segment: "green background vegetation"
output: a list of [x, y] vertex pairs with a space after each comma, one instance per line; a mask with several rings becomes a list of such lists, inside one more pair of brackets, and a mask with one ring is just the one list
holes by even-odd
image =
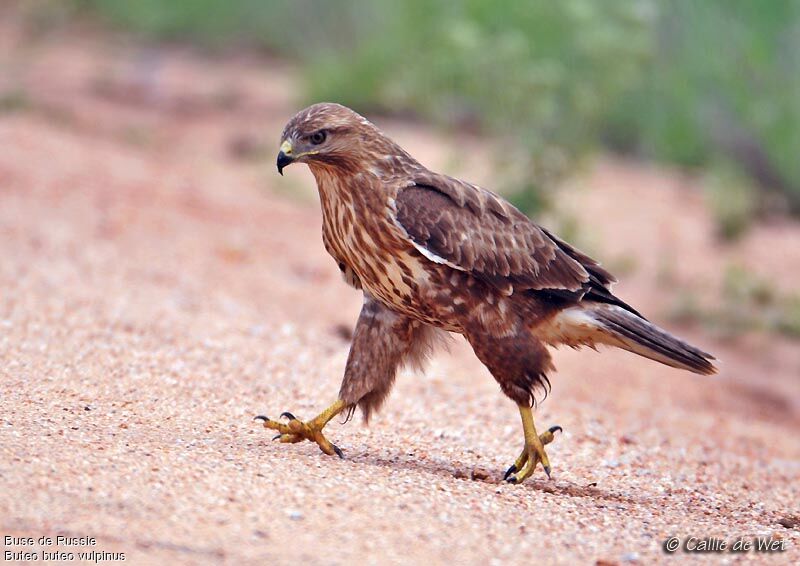
[[[554, 187], [597, 148], [700, 171], [721, 239], [736, 239], [758, 215], [784, 209], [800, 214], [800, 0], [520, 0], [406, 1], [380, 0], [29, 0], [23, 3], [31, 30], [45, 32], [67, 22], [92, 22], [148, 42], [186, 42], [211, 51], [255, 49], [295, 61], [305, 81], [300, 104], [323, 100], [339, 101], [368, 114], [381, 113], [432, 122], [451, 131], [477, 133], [495, 142], [496, 185], [528, 213], [535, 214], [545, 207]], [[725, 278], [719, 305], [703, 309], [690, 289], [682, 292], [671, 315], [734, 333], [753, 327], [800, 337], [800, 297], [781, 294], [740, 268], [731, 268]], [[26, 106], [24, 92], [0, 93], [0, 113]], [[566, 218], [561, 233], [570, 229]]]
[[[451, 128], [466, 128], [498, 139], [498, 165], [506, 190], [511, 189], [519, 205], [533, 213], [545, 202], [550, 189], [589, 150], [601, 145], [626, 154], [711, 171], [712, 205], [717, 206], [721, 235], [731, 237], [741, 232], [751, 214], [776, 204], [800, 213], [800, 2], [792, 0], [614, 0], [510, 1], [476, 0], [455, 1], [257, 0], [75, 0], [65, 3], [51, 1], [41, 4], [41, 15], [58, 8], [72, 15], [85, 15], [153, 40], [188, 40], [209, 48], [256, 47], [300, 61], [306, 74], [306, 100], [335, 100], [366, 111], [418, 116]], [[732, 187], [730, 200], [723, 187]]]

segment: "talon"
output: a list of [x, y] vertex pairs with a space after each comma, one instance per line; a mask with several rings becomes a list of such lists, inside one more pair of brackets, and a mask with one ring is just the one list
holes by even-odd
[[550, 462], [544, 447], [554, 441], [556, 432], [563, 432], [562, 426], [557, 425], [551, 426], [541, 434], [537, 434], [533, 421], [531, 408], [525, 405], [520, 405], [519, 408], [522, 420], [525, 443], [519, 457], [505, 473], [504, 478], [507, 482], [516, 484], [521, 483], [534, 474], [537, 467], [541, 465], [548, 479], [552, 479]]
[[264, 415], [259, 415], [253, 418], [254, 421], [263, 420], [261, 421], [267, 422], [271, 420], [266, 416]]
[[334, 417], [348, 406], [343, 400], [338, 400], [312, 420], [306, 421], [300, 421], [293, 413], [286, 411], [280, 414], [279, 419], [288, 419], [288, 423], [277, 420], [270, 420], [267, 416], [259, 415], [256, 420], [264, 420], [264, 427], [278, 433], [271, 439], [281, 443], [294, 444], [306, 440], [317, 444], [324, 453], [330, 455], [335, 454], [344, 459], [343, 451], [326, 439], [322, 432], [323, 427]]

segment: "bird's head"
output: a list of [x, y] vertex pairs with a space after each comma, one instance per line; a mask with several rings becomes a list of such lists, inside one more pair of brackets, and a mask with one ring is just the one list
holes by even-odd
[[352, 168], [358, 163], [363, 163], [373, 148], [368, 146], [379, 140], [387, 140], [373, 124], [357, 113], [347, 107], [333, 103], [318, 103], [298, 112], [288, 123], [282, 132], [280, 149], [277, 159], [278, 172], [282, 174], [283, 168], [294, 162], [305, 162], [313, 169], [315, 165], [331, 167]]

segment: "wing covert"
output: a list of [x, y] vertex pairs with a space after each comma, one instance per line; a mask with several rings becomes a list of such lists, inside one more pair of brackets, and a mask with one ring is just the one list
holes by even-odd
[[[505, 200], [489, 191], [454, 178], [426, 171], [414, 177], [412, 181], [399, 189], [395, 198], [396, 220], [418, 250], [429, 259], [469, 272], [510, 294], [517, 289], [543, 290], [548, 289], [581, 293], [586, 290], [592, 274], [581, 260], [586, 259], [595, 267], [596, 262], [553, 237]], [[614, 280], [607, 272], [599, 270], [607, 283]]]

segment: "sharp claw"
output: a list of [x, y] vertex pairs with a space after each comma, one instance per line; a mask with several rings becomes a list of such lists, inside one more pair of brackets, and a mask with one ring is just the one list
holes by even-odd
[[280, 438], [281, 438], [282, 434], [278, 434], [272, 438], [272, 441], [274, 441]]
[[253, 418], [254, 421], [263, 420], [261, 421], [267, 422], [270, 420], [267, 416], [263, 415], [259, 415]]
[[512, 464], [507, 470], [504, 475], [503, 478], [504, 480], [508, 480], [509, 477], [517, 471], [516, 465]]
[[290, 420], [297, 420], [295, 416], [292, 413], [288, 412], [282, 412], [280, 416], [281, 418], [285, 417], [289, 419]]
[[553, 425], [555, 426], [551, 426], [548, 430], [550, 430], [548, 431], [554, 434], [556, 431], [564, 433], [562, 427], [558, 425]]
[[544, 466], [544, 470], [548, 478], [548, 479], [552, 479], [551, 476], [551, 470], [550, 466]]
[[509, 476], [511, 477], [505, 478], [506, 483], [515, 484], [517, 483], [517, 478], [513, 475]]
[[339, 456], [340, 459], [344, 459], [344, 455], [342, 450], [337, 446], [334, 444], [333, 443], [332, 447], [337, 456]]

